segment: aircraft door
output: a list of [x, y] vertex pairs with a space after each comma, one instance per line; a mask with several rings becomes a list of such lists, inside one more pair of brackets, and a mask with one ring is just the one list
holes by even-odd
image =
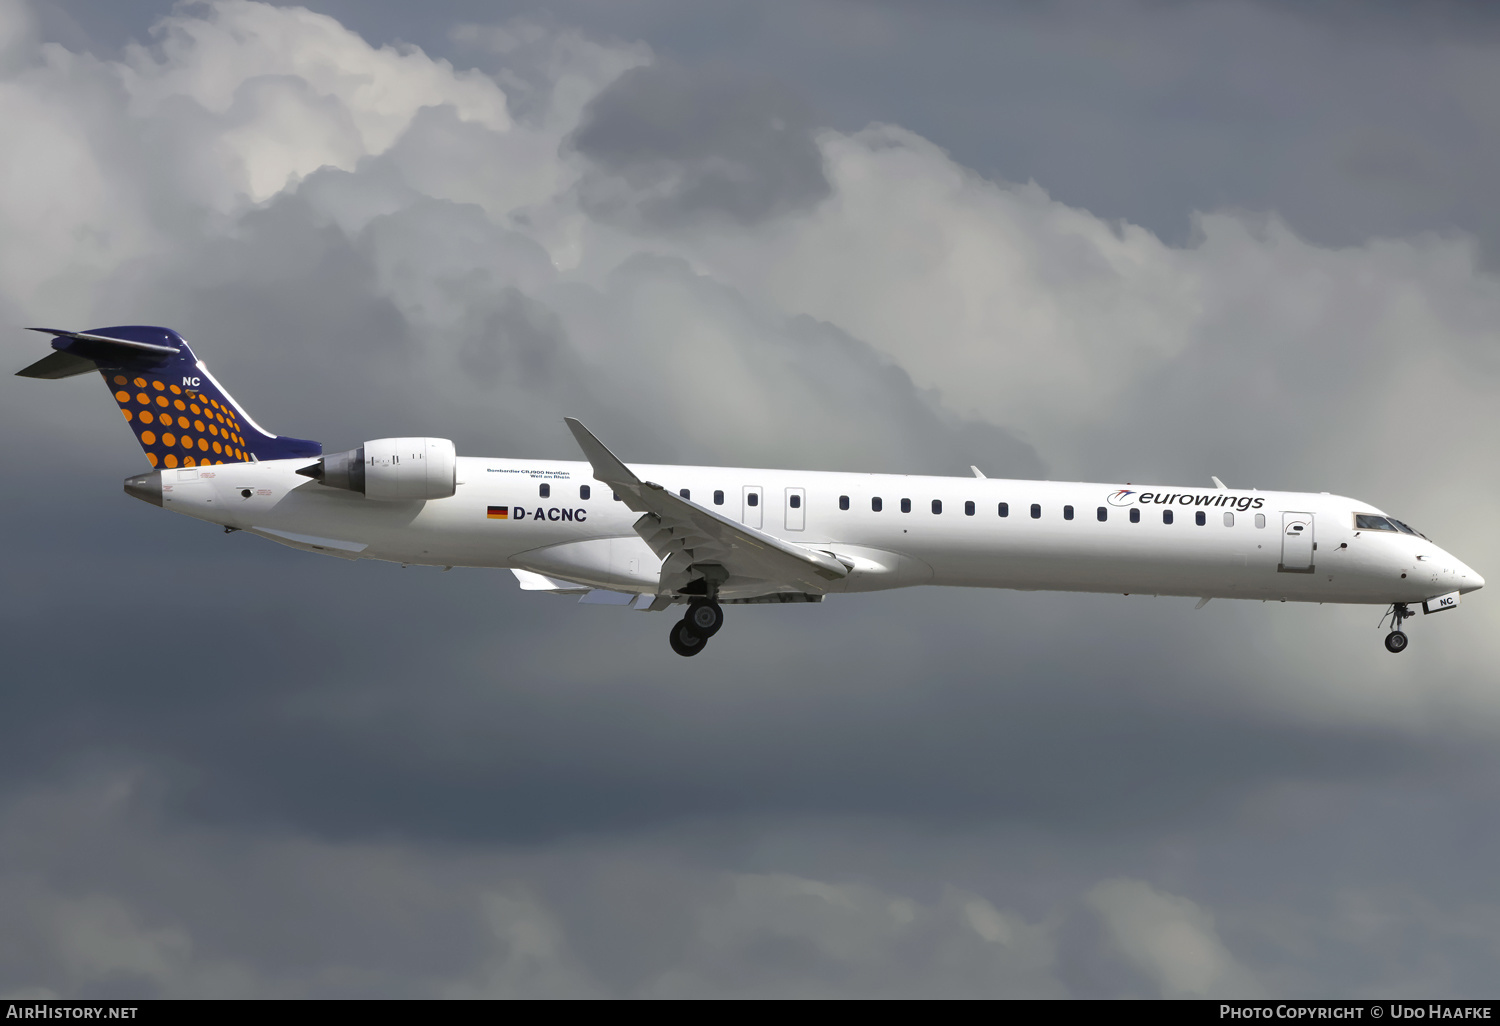
[[1314, 514], [1305, 512], [1283, 512], [1283, 525], [1282, 558], [1277, 570], [1282, 572], [1309, 573], [1314, 572]]
[[746, 526], [758, 529], [762, 528], [763, 520], [762, 490], [761, 486], [744, 486], [742, 502], [742, 521]]
[[787, 531], [801, 531], [805, 529], [806, 509], [805, 489], [800, 488], [786, 488], [785, 493], [785, 522]]

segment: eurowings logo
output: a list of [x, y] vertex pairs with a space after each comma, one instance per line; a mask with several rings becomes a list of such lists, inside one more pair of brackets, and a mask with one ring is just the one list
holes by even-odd
[[1116, 507], [1132, 505], [1132, 497], [1137, 493], [1133, 490], [1129, 489], [1120, 489], [1108, 495], [1107, 502]]

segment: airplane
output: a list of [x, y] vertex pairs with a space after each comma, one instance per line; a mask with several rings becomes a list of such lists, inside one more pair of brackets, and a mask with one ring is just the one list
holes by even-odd
[[94, 372], [102, 376], [153, 469], [125, 479], [124, 491], [149, 503], [298, 549], [349, 559], [378, 559], [406, 564], [510, 569], [522, 589], [647, 610], [686, 606], [668, 639], [678, 655], [696, 656], [722, 628], [726, 604], [821, 602], [825, 596], [929, 585], [1195, 597], [1200, 608], [1213, 598], [1384, 605], [1388, 652], [1405, 651], [1407, 618], [1451, 609], [1485, 582], [1478, 573], [1400, 520], [1365, 502], [1337, 495], [1229, 488], [1215, 476], [1207, 487], [991, 479], [972, 467], [973, 478], [624, 463], [577, 419], [565, 419], [586, 461], [459, 457], [448, 439], [399, 437], [370, 440], [345, 452], [325, 453], [320, 443], [266, 432], [221, 386], [178, 333], [158, 326], [115, 326], [80, 332], [35, 328], [52, 336], [53, 352], [17, 374], [51, 380]]

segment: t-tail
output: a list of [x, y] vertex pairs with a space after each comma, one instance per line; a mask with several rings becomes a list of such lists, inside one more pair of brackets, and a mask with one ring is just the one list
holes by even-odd
[[323, 452], [319, 442], [276, 435], [262, 429], [212, 376], [177, 332], [167, 328], [147, 326], [114, 326], [79, 333], [39, 328], [33, 330], [53, 335], [53, 353], [18, 372], [18, 376], [56, 380], [98, 370], [153, 467], [170, 468], [263, 460], [318, 457]]

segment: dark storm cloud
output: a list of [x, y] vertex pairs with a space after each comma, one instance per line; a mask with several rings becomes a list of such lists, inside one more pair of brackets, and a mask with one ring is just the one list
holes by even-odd
[[555, 315], [514, 288], [508, 288], [496, 295], [488, 309], [473, 311], [481, 322], [471, 331], [459, 355], [460, 366], [479, 384], [495, 386], [504, 375], [528, 387], [557, 387], [557, 357], [565, 351], [561, 326]]
[[[1, 383], [10, 481], [0, 726], [0, 991], [184, 995], [986, 994], [1475, 993], [1493, 981], [1494, 715], [1485, 662], [1483, 597], [1430, 624], [1399, 666], [1378, 651], [1375, 612], [1184, 600], [922, 589], [793, 608], [737, 608], [705, 658], [677, 660], [664, 645], [669, 618], [518, 593], [509, 574], [319, 559], [145, 506], [118, 491], [142, 460], [97, 380]], [[898, 361], [843, 321], [897, 279], [855, 279], [827, 317], [779, 306], [754, 285], [765, 250], [716, 272], [666, 236], [734, 240], [824, 217], [831, 181], [794, 100], [680, 70], [626, 80], [590, 110], [591, 146], [572, 155], [639, 215], [629, 242], [550, 192], [572, 185], [555, 138], [529, 125], [505, 133], [442, 102], [414, 114], [390, 150], [352, 159], [307, 132], [300, 179], [270, 197], [213, 207], [190, 188], [230, 172], [160, 180], [167, 162], [140, 159], [150, 231], [119, 267], [68, 264], [19, 227], [28, 263], [66, 268], [63, 285], [17, 272], [0, 283], [0, 308], [52, 318], [81, 292], [93, 324], [138, 320], [181, 327], [224, 384], [267, 426], [339, 444], [407, 431], [457, 438], [461, 453], [577, 458], [559, 416], [579, 413], [628, 459], [948, 473], [1048, 475], [1042, 456], [995, 416], [959, 415], [915, 381], [966, 329], [936, 330], [946, 281], [975, 281], [982, 293], [1038, 264], [1039, 314], [981, 374], [973, 368], [1013, 337], [980, 330], [965, 384], [981, 396], [1062, 356], [1039, 334], [1075, 307], [1095, 312], [1079, 334], [1115, 344], [1131, 323], [1110, 296], [1140, 288], [1148, 338], [1206, 310], [1192, 345], [1097, 369], [1109, 352], [1082, 349], [1065, 382], [1118, 377], [1130, 400], [1100, 426], [1070, 427], [1089, 412], [1064, 394], [1053, 420], [1097, 467], [1196, 467], [1213, 455], [1244, 471], [1399, 484], [1369, 453], [1401, 452], [1402, 493], [1457, 494], [1435, 467], [1481, 461], [1493, 386], [1468, 354], [1486, 352], [1492, 286], [1444, 246], [1311, 254], [1250, 230], [1193, 251], [1134, 246], [1103, 262], [1088, 214], [1016, 202], [985, 223], [987, 187], [930, 153], [898, 166], [896, 189], [972, 202], [932, 202], [904, 238], [867, 234], [864, 247], [911, 258], [914, 354]], [[919, 124], [967, 155], [1003, 147], [1037, 175], [1181, 216], [1205, 190], [1239, 188], [1205, 148], [1232, 84], [1104, 133], [1096, 129], [1140, 100], [1139, 84], [1097, 73], [1100, 29], [1041, 16], [1012, 24], [980, 7], [955, 27], [893, 8], [801, 6], [781, 52], [889, 74], [839, 110]], [[304, 111], [370, 110], [367, 96], [287, 89], [243, 151], [274, 158]], [[146, 121], [186, 155], [234, 148], [196, 93]], [[1187, 48], [1213, 10], [1129, 7], [1110, 27], [1142, 47], [1166, 10], [1188, 27], [1159, 46]], [[1435, 447], [1383, 381], [1408, 401], [1474, 418]], [[770, 16], [742, 9], [684, 16], [685, 36], [732, 16], [754, 46]], [[1376, 331], [1374, 294], [1404, 296], [1377, 345], [1323, 343]], [[851, 96], [789, 58], [789, 88], [818, 97]], [[61, 79], [126, 135], [140, 125], [73, 79]], [[855, 260], [808, 234], [809, 267]], [[8, 349], [22, 367], [46, 342], [23, 336]], [[545, 32], [531, 43], [535, 68], [554, 69]], [[854, 170], [893, 177], [846, 143]], [[1029, 91], [994, 88], [1010, 73], [1035, 76]], [[978, 242], [936, 228], [993, 224]], [[1060, 170], [1057, 124], [1077, 130]], [[1460, 506], [1451, 533], [1476, 536]], [[1393, 426], [1369, 446], [1370, 418]]]
[[[1500, 225], [1488, 186], [1500, 173], [1490, 107], [1495, 71], [1483, 50], [1500, 35], [1500, 18], [1493, 3], [1300, 3], [1264, 0], [1217, 3], [1123, 2], [1102, 15], [1095, 5], [869, 4], [800, 1], [732, 7], [655, 0], [621, 3], [449, 0], [435, 9], [444, 15], [411, 24], [400, 6], [326, 0], [312, 4], [373, 39], [404, 38], [439, 54], [452, 49], [451, 23], [521, 17], [649, 43], [665, 61], [733, 69], [719, 74], [764, 82], [771, 67], [777, 83], [845, 130], [880, 121], [899, 123], [939, 143], [967, 166], [1014, 181], [1037, 181], [1059, 198], [1108, 219], [1123, 218], [1178, 242], [1192, 238], [1191, 212], [1228, 208], [1278, 212], [1299, 232], [1327, 245], [1357, 244], [1372, 236], [1459, 230], [1479, 234], [1491, 258], [1500, 248]], [[112, 5], [102, 15], [83, 0], [46, 4], [72, 15], [51, 34], [74, 46], [85, 38], [106, 52], [172, 7], [164, 0]]]
[[747, 225], [810, 207], [830, 195], [819, 149], [812, 138], [810, 116], [797, 96], [773, 82], [711, 70], [691, 70], [673, 65], [653, 65], [629, 70], [590, 103], [568, 145], [592, 162], [604, 178], [584, 181], [584, 204], [597, 215], [618, 220], [633, 211], [651, 226], [669, 226], [708, 217], [722, 217]]
[[[1037, 181], [1058, 198], [1108, 219], [1123, 218], [1179, 243], [1192, 238], [1192, 212], [1229, 208], [1278, 212], [1300, 233], [1322, 244], [1344, 245], [1427, 230], [1473, 232], [1482, 239], [1491, 260], [1500, 249], [1500, 221], [1488, 185], [1500, 174], [1493, 105], [1497, 71], [1486, 50], [1500, 35], [1496, 6], [1482, 3], [1157, 3], [1008, 5], [962, 2], [943, 4], [768, 3], [738, 7], [649, 1], [633, 4], [513, 4], [508, 11], [546, 19], [566, 10], [571, 23], [650, 42], [664, 59], [731, 67], [750, 77], [775, 67], [778, 81], [800, 92], [835, 126], [851, 131], [874, 121], [900, 123], [945, 147], [963, 164], [1014, 182]], [[366, 5], [329, 4], [352, 24], [385, 25], [391, 17]], [[494, 16], [458, 2], [451, 8], [473, 18]]]
[[[12, 764], [55, 764], [55, 739], [67, 737], [69, 751], [116, 751], [163, 766], [194, 767], [163, 784], [167, 812], [186, 821], [229, 829], [253, 824], [338, 840], [371, 841], [384, 837], [476, 845], [545, 842], [561, 836], [655, 829], [726, 815], [815, 817], [865, 814], [947, 826], [987, 821], [1088, 834], [1166, 828], [1286, 781], [1331, 783], [1447, 772], [1469, 756], [1432, 750], [1395, 730], [1296, 727], [1194, 700], [1189, 683], [1214, 692], [1242, 686], [1231, 674], [1167, 670], [1169, 634], [1146, 638], [1116, 653], [1125, 669], [1102, 694], [1096, 684], [1094, 650], [1024, 657], [1008, 642], [974, 643], [988, 620], [1004, 622], [1019, 636], [1035, 636], [1045, 622], [1018, 599], [945, 597], [893, 638], [863, 637], [858, 658], [817, 644], [818, 638], [859, 636], [863, 611], [848, 601], [793, 619], [737, 609], [710, 682], [697, 667], [666, 662], [663, 616], [616, 614], [511, 593], [506, 582], [367, 564], [298, 567], [252, 538], [218, 541], [213, 571], [255, 594], [296, 584], [299, 606], [254, 618], [265, 645], [200, 679], [121, 659], [153, 617], [107, 617], [107, 603], [78, 601], [71, 615], [96, 625], [86, 646], [67, 646], [68, 627], [44, 617], [21, 617], [15, 626], [51, 657], [18, 680], [10, 694], [28, 710], [0, 735]], [[239, 601], [224, 608], [164, 610], [174, 631], [204, 652], [229, 647], [250, 611]], [[123, 568], [150, 595], [190, 595], [203, 565], [188, 547], [174, 572]], [[567, 652], [578, 632], [594, 647], [633, 652], [636, 664], [593, 680], [590, 657]], [[757, 688], [755, 650], [774, 635], [789, 654]], [[111, 664], [108, 689], [88, 694], [81, 718], [78, 686], [101, 661]], [[1061, 615], [1087, 616], [1102, 600], [1047, 603]], [[371, 624], [425, 640], [394, 651]], [[1002, 681], [984, 671], [990, 658], [1011, 667]], [[1144, 631], [1161, 616], [1128, 617]], [[427, 668], [441, 652], [441, 675]]]

